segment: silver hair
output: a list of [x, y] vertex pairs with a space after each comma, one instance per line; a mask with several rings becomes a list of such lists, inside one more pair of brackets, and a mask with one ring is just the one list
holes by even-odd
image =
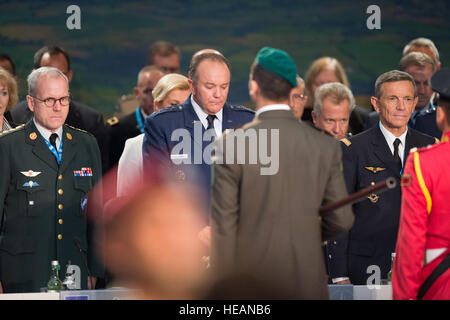
[[402, 57], [402, 58], [399, 63], [399, 67], [401, 71], [405, 71], [408, 67], [412, 65], [422, 67], [422, 68], [426, 66], [426, 64], [430, 65], [432, 69], [433, 73], [435, 70], [435, 64], [433, 60], [427, 55], [425, 53], [419, 52], [411, 52]]
[[403, 55], [404, 55], [408, 54], [411, 47], [423, 47], [430, 48], [434, 55], [437, 62], [439, 63], [440, 61], [439, 57], [439, 53], [433, 41], [427, 38], [422, 37], [411, 40], [404, 48], [403, 51]]
[[322, 85], [316, 89], [314, 96], [314, 104], [313, 108], [315, 113], [318, 115], [320, 114], [323, 104], [323, 102], [326, 98], [330, 97], [339, 104], [342, 100], [348, 100], [350, 109], [349, 108], [350, 114], [355, 106], [355, 100], [353, 95], [351, 91], [348, 87], [341, 83], [337, 82], [327, 83]]
[[377, 78], [375, 84], [375, 91], [374, 96], [379, 99], [380, 98], [382, 94], [381, 89], [382, 84], [388, 82], [410, 81], [412, 83], [414, 90], [414, 97], [416, 97], [416, 87], [415, 82], [411, 75], [405, 72], [397, 70], [392, 70], [385, 73], [384, 73]]
[[41, 67], [37, 69], [35, 69], [29, 74], [27, 78], [28, 88], [28, 94], [31, 96], [35, 97], [37, 93], [37, 87], [39, 79], [44, 76], [49, 78], [53, 78], [62, 77], [66, 82], [69, 86], [69, 82], [67, 76], [62, 72], [58, 69], [53, 67]]

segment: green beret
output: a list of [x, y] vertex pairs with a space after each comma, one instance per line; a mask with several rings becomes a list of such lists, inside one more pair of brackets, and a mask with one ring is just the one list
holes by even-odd
[[297, 87], [297, 68], [295, 63], [289, 55], [284, 51], [279, 49], [268, 47], [263, 47], [258, 53], [255, 59], [256, 62], [265, 68], [274, 73], [280, 76], [285, 79], [295, 87]]

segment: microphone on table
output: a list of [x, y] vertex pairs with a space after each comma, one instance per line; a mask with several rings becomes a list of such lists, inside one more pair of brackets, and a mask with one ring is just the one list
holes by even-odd
[[88, 266], [86, 255], [87, 255], [87, 251], [81, 247], [81, 242], [79, 238], [78, 237], [74, 237], [73, 239], [73, 243], [75, 247], [79, 250], [81, 256], [87, 271], [89, 282], [90, 280], [91, 288], [94, 289], [95, 289], [93, 286], [92, 279], [89, 267]]

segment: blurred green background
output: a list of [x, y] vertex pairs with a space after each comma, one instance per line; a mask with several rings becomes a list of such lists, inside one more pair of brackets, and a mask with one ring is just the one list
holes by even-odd
[[[9, 54], [16, 64], [20, 82], [20, 98], [24, 99], [26, 92], [26, 77], [32, 69], [34, 52], [44, 45], [55, 44], [64, 47], [71, 55], [74, 77], [70, 88], [74, 99], [95, 108], [106, 116], [113, 115], [118, 98], [123, 94], [131, 93], [139, 70], [146, 65], [149, 45], [158, 40], [166, 40], [178, 45], [182, 52], [182, 71], [186, 74], [190, 57], [196, 51], [205, 47], [216, 48], [229, 58], [232, 66], [232, 82], [228, 101], [237, 104], [248, 104], [247, 84], [249, 68], [258, 50], [267, 45], [286, 50], [295, 59], [302, 77], [313, 60], [322, 56], [330, 56], [338, 58], [344, 66], [359, 104], [368, 106], [368, 96], [372, 93], [374, 81], [379, 74], [397, 67], [403, 46], [412, 39], [421, 36], [431, 38], [439, 49], [443, 66], [447, 66], [450, 55], [450, 44], [449, 1], [350, 1], [311, 0], [297, 1], [280, 0], [212, 1], [187, 0], [135, 1], [37, 1], [0, 1], [0, 51]], [[69, 30], [66, 26], [66, 21], [70, 15], [66, 13], [66, 8], [74, 3], [81, 8], [81, 30]], [[377, 4], [381, 10], [381, 30], [369, 30], [365, 24], [370, 14], [365, 13], [370, 4]]]

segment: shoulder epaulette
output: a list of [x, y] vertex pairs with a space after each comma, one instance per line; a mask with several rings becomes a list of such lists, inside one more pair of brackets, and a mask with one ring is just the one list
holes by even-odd
[[105, 121], [111, 126], [116, 125], [118, 122], [119, 124], [119, 119], [115, 116], [114, 116], [110, 118]]
[[255, 111], [247, 107], [238, 105], [237, 106], [231, 105], [230, 104], [230, 108], [233, 110], [240, 111], [244, 111], [254, 113]]
[[0, 136], [8, 134], [19, 130], [23, 128], [24, 128], [25, 124], [21, 124], [23, 125], [20, 125], [15, 128], [14, 128], [0, 132]]
[[339, 140], [346, 145], [348, 148], [352, 143], [349, 139], [345, 138], [342, 138], [344, 139]]
[[180, 105], [176, 105], [165, 107], [151, 114], [157, 115], [169, 112], [171, 112], [183, 110], [183, 106], [181, 103]]
[[90, 134], [89, 132], [72, 126], [66, 124], [67, 126], [68, 127], [74, 130], [79, 131], [81, 132]]

